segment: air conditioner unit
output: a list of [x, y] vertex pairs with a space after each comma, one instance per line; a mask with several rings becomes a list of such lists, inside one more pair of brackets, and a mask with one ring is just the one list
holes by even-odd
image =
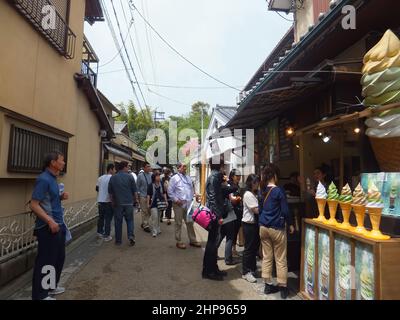
[[271, 0], [269, 3], [268, 9], [272, 11], [280, 11], [288, 13], [293, 11], [294, 13], [295, 9], [299, 9], [303, 8], [304, 4], [304, 0]]
[[106, 138], [107, 136], [107, 131], [105, 130], [100, 130], [100, 137], [102, 138]]

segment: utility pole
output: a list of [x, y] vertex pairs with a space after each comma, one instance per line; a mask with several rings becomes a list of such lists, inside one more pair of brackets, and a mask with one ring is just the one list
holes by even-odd
[[154, 123], [156, 124], [160, 121], [164, 121], [165, 119], [165, 112], [157, 112], [157, 108], [154, 112]]

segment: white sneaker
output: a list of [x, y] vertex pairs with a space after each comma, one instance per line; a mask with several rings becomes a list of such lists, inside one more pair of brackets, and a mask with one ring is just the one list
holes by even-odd
[[65, 288], [61, 287], [57, 287], [56, 289], [52, 290], [49, 291], [49, 295], [57, 295], [61, 294], [65, 292]]
[[45, 298], [41, 300], [57, 300], [55, 298], [48, 296]]
[[251, 283], [256, 283], [257, 281], [257, 280], [251, 272], [248, 272], [246, 275], [242, 275], [242, 278]]
[[97, 235], [99, 238], [103, 238], [105, 236], [103, 234], [99, 233], [97, 233]]
[[112, 240], [113, 239], [112, 236], [108, 236], [103, 238], [104, 242], [108, 242]]
[[155, 238], [157, 235], [156, 233], [153, 233], [152, 236], [153, 237]]

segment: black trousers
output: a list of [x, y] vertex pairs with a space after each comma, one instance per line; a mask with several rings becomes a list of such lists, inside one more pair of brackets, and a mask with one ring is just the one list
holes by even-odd
[[218, 256], [217, 253], [221, 235], [220, 234], [220, 226], [217, 220], [211, 222], [211, 227], [208, 234], [208, 238], [204, 254], [203, 263], [203, 274], [208, 274], [215, 273], [218, 269], [217, 260]]
[[243, 226], [244, 240], [243, 263], [242, 270], [243, 276], [249, 272], [256, 272], [257, 267], [256, 266], [256, 257], [258, 253], [260, 244], [259, 227], [257, 223], [253, 224], [245, 223], [243, 221], [242, 226]]
[[[55, 234], [51, 233], [50, 229], [47, 226], [40, 229], [35, 230], [34, 234], [37, 238], [38, 242], [38, 250], [33, 273], [32, 290], [32, 300], [41, 300], [47, 297], [50, 289], [43, 288], [42, 283], [43, 277], [47, 276], [52, 273], [49, 273], [44, 266], [50, 266], [55, 269], [56, 283], [56, 288], [59, 282], [65, 259], [65, 241], [66, 231], [65, 227], [61, 226], [59, 232]], [[49, 282], [45, 281], [43, 282], [47, 283]]]
[[168, 205], [165, 212], [165, 215], [167, 219], [171, 219], [172, 209], [172, 200], [169, 200], [168, 198]]
[[233, 246], [232, 244], [233, 249], [236, 249], [237, 242], [237, 238], [239, 233], [240, 228], [242, 224], [241, 219], [242, 221], [242, 215], [237, 213], [236, 211], [235, 211], [237, 218], [234, 222], [234, 231]]

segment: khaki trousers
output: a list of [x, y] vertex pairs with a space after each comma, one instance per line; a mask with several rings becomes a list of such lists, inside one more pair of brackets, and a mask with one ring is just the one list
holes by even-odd
[[147, 197], [143, 197], [141, 195], [139, 200], [140, 202], [140, 206], [142, 217], [142, 223], [144, 228], [148, 227], [149, 226], [150, 212], [149, 203], [148, 205]]
[[197, 242], [196, 237], [195, 230], [194, 232], [193, 222], [187, 222], [186, 217], [187, 211], [186, 209], [181, 207], [174, 203], [173, 206], [174, 213], [175, 227], [175, 237], [177, 242], [180, 243], [182, 242], [181, 237], [182, 223], [183, 219], [185, 222], [190, 243], [194, 243]]
[[277, 275], [277, 281], [279, 285], [286, 286], [287, 284], [288, 271], [287, 264], [287, 238], [285, 230], [279, 230], [263, 227], [265, 226], [260, 226], [260, 238], [262, 246], [263, 255], [262, 266], [262, 278], [268, 282], [272, 282], [272, 272], [274, 257], [275, 259]]

